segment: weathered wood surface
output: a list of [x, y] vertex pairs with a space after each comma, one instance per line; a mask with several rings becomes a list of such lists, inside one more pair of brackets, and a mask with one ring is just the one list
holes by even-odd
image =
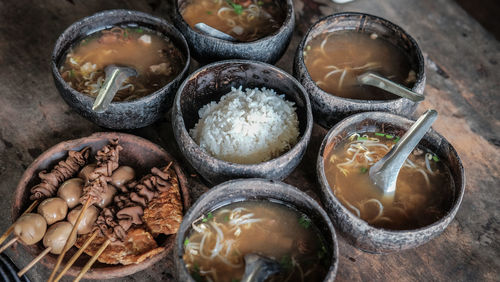
[[[467, 185], [464, 200], [456, 218], [441, 236], [416, 249], [388, 255], [374, 255], [361, 252], [339, 238], [340, 260], [337, 281], [355, 280], [399, 281], [430, 280], [446, 281], [500, 280], [500, 242], [498, 234], [500, 227], [500, 120], [499, 83], [500, 43], [451, 0], [358, 0], [346, 5], [336, 5], [327, 0], [294, 0], [298, 17], [296, 31], [287, 53], [276, 65], [290, 72], [296, 46], [310, 24], [323, 15], [341, 11], [360, 11], [382, 16], [400, 25], [417, 39], [426, 57], [427, 74], [426, 101], [418, 108], [417, 115], [429, 108], [436, 108], [440, 115], [433, 127], [441, 133], [455, 146], [463, 161], [467, 178]], [[73, 22], [101, 10], [115, 8], [134, 9], [169, 18], [173, 4], [159, 0], [137, 1], [59, 0], [37, 1], [0, 1], [0, 193], [0, 230], [5, 230], [10, 223], [10, 208], [13, 190], [25, 168], [43, 151], [61, 141], [89, 135], [94, 132], [106, 130], [92, 124], [72, 111], [59, 96], [54, 86], [48, 65], [53, 46], [60, 33]], [[313, 168], [320, 140], [325, 131], [315, 126], [313, 140], [303, 163], [286, 181], [299, 187], [314, 196], [316, 186]], [[147, 128], [131, 131], [163, 146], [180, 160], [167, 114], [165, 119]], [[172, 280], [171, 255], [149, 269], [118, 281], [145, 281]], [[7, 252], [18, 266], [25, 266], [32, 258], [20, 246]], [[27, 274], [32, 281], [45, 281], [50, 271], [39, 264]], [[191, 179], [193, 196], [197, 198], [206, 189], [195, 176]]]

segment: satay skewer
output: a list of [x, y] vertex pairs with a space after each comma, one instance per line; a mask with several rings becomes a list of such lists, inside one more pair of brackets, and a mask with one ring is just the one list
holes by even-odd
[[84, 243], [66, 264], [62, 270], [56, 277], [53, 282], [58, 282], [65, 274], [74, 263], [81, 255], [84, 251], [92, 242], [97, 236], [99, 234], [99, 230], [96, 230]]
[[98, 258], [104, 251], [111, 242], [110, 238], [109, 240], [108, 238], [101, 246], [98, 250], [85, 265], [82, 269], [78, 275], [75, 279], [74, 282], [77, 282], [81, 280], [81, 279], [85, 274], [92, 266]]
[[18, 277], [20, 277], [24, 275], [30, 269], [40, 260], [52, 250], [52, 248], [50, 247], [48, 247], [27, 265], [21, 270], [17, 273]]
[[[15, 223], [14, 222], [0, 238], [0, 245], [3, 243], [14, 230]], [[40, 201], [40, 199], [37, 199], [23, 212], [21, 216], [25, 215], [25, 214], [29, 213], [37, 206]], [[1, 254], [1, 250], [0, 252]]]
[[0, 248], [0, 253], [1, 253], [11, 246], [13, 244], [20, 238], [17, 237], [15, 237], [9, 241], [4, 245]]

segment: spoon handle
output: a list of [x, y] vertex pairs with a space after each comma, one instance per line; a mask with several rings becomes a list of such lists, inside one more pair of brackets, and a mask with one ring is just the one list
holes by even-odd
[[195, 23], [195, 28], [207, 35], [220, 39], [234, 42], [237, 41], [234, 37], [230, 35], [212, 27], [204, 23], [197, 23], [196, 25]]
[[404, 98], [406, 98], [414, 102], [419, 102], [424, 100], [424, 95], [414, 92], [401, 85], [394, 82], [371, 72], [367, 72], [357, 77], [358, 81], [362, 84], [366, 85], [370, 85], [381, 89]]
[[376, 185], [384, 190], [384, 194], [394, 194], [396, 187], [396, 182], [399, 171], [410, 154], [429, 129], [437, 117], [437, 112], [431, 109], [426, 111], [410, 128], [403, 136], [398, 143], [394, 145], [392, 149], [379, 161], [377, 162], [370, 168], [369, 173], [370, 177], [374, 183]]
[[127, 71], [125, 71], [121, 68], [113, 68], [110, 72], [106, 72], [106, 78], [95, 100], [93, 105], [92, 110], [98, 113], [102, 113], [105, 112], [115, 95], [119, 90], [123, 83], [130, 75]]

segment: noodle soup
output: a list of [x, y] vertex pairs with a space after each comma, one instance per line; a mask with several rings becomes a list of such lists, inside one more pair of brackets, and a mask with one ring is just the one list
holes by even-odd
[[408, 57], [397, 47], [375, 33], [371, 34], [353, 31], [335, 31], [337, 32], [324, 33], [312, 39], [304, 49], [304, 59], [307, 70], [313, 80], [319, 88], [333, 95], [345, 98], [367, 100], [388, 100], [401, 98], [400, 97], [377, 88], [370, 86], [361, 85], [357, 80], [357, 76], [369, 71], [376, 73], [408, 88], [412, 88], [416, 79], [416, 73], [412, 69]]
[[105, 79], [105, 67], [112, 64], [131, 67], [137, 71], [138, 75], [127, 79], [114, 97], [113, 101], [128, 101], [137, 99], [153, 93], [173, 80], [183, 69], [186, 59], [182, 53], [173, 43], [170, 39], [152, 30], [137, 26], [116, 26], [111, 28], [92, 33], [72, 46], [65, 56], [59, 69], [62, 78], [73, 88], [81, 93], [96, 98]]
[[225, 206], [207, 214], [193, 222], [191, 232], [184, 242], [184, 252], [183, 259], [190, 274], [197, 281], [238, 281], [242, 278], [245, 268], [244, 255], [254, 253], [276, 260], [280, 265], [280, 272], [265, 281], [322, 281], [326, 276], [331, 263], [330, 250], [320, 232], [307, 216], [285, 205], [269, 202], [260, 202], [254, 201], [235, 203]]
[[399, 173], [394, 197], [384, 195], [371, 181], [369, 174], [369, 170], [372, 165], [386, 155], [399, 139], [399, 137], [383, 133], [355, 133], [335, 146], [326, 157], [324, 165], [326, 178], [336, 197], [348, 210], [374, 227], [396, 230], [405, 230], [414, 229], [429, 225], [442, 218], [449, 209], [451, 204], [449, 200], [453, 195], [453, 181], [448, 169], [435, 154], [424, 148], [418, 147], [414, 150], [404, 164]]
[[273, 33], [280, 28], [286, 16], [282, 9], [280, 2], [275, 0], [188, 0], [181, 5], [180, 11], [185, 21], [194, 29], [197, 23], [204, 23], [214, 28], [232, 36], [240, 41], [248, 42], [257, 40]]

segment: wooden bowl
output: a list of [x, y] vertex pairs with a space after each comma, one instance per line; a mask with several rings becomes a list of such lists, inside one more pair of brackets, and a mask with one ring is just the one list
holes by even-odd
[[324, 91], [313, 81], [306, 67], [303, 53], [312, 39], [326, 32], [340, 32], [348, 30], [364, 33], [377, 33], [379, 37], [383, 38], [403, 51], [408, 58], [416, 75], [416, 80], [412, 88], [414, 92], [423, 94], [426, 80], [425, 73], [424, 59], [421, 51], [416, 41], [399, 26], [385, 19], [364, 13], [346, 12], [324, 17], [311, 26], [298, 47], [296, 52], [293, 70], [294, 75], [309, 93], [315, 121], [328, 129], [344, 118], [357, 113], [371, 111], [383, 111], [405, 116], [410, 116], [419, 104], [404, 98], [398, 98], [391, 100], [361, 100], [339, 97]]
[[188, 272], [183, 259], [184, 251], [184, 243], [192, 228], [192, 223], [202, 215], [232, 203], [248, 201], [267, 201], [281, 204], [292, 207], [308, 216], [319, 230], [325, 241], [328, 246], [328, 254], [331, 258], [331, 262], [326, 276], [323, 281], [331, 282], [335, 280], [336, 273], [338, 268], [339, 258], [338, 244], [335, 230], [327, 214], [318, 203], [305, 193], [293, 186], [282, 182], [264, 179], [252, 178], [254, 179], [240, 179], [228, 181], [216, 186], [204, 194], [195, 202], [190, 210], [186, 214], [179, 229], [174, 252], [174, 259], [176, 267], [176, 281], [195, 281]]
[[[196, 170], [208, 181], [213, 184], [218, 184], [228, 180], [239, 178], [250, 178], [257, 177], [277, 180], [281, 180], [288, 176], [299, 164], [304, 154], [310, 139], [313, 123], [310, 102], [307, 94], [304, 89], [293, 77], [282, 70], [271, 65], [262, 62], [245, 60], [228, 60], [207, 65], [192, 73], [180, 87], [175, 98], [172, 114], [172, 118], [175, 138], [183, 155]], [[286, 100], [294, 102], [299, 122], [299, 136], [297, 142], [290, 150], [275, 158], [267, 161], [255, 164], [240, 164], [226, 161], [213, 157], [201, 148], [190, 136], [189, 132], [199, 120], [198, 111], [205, 105], [213, 101], [220, 101], [221, 96], [230, 92], [232, 87], [240, 87], [247, 88], [265, 87], [274, 90], [279, 94], [284, 94]]]
[[208, 36], [194, 29], [184, 20], [180, 11], [188, 1], [184, 0], [174, 0], [175, 5], [174, 18], [174, 24], [185, 37], [191, 49], [192, 55], [199, 62], [206, 63], [218, 61], [226, 59], [247, 59], [265, 62], [273, 64], [279, 60], [285, 52], [291, 40], [295, 23], [294, 5], [292, 0], [282, 0], [278, 1], [283, 12], [287, 15], [280, 28], [273, 33], [257, 40], [248, 42], [233, 42], [216, 38], [211, 36]]
[[317, 162], [317, 172], [320, 185], [320, 197], [333, 223], [351, 244], [364, 251], [374, 253], [388, 253], [416, 247], [429, 241], [443, 232], [456, 215], [462, 201], [465, 190], [465, 174], [460, 158], [451, 144], [442, 136], [431, 128], [419, 143], [437, 154], [439, 158], [449, 168], [454, 185], [453, 190], [448, 200], [449, 206], [442, 217], [431, 224], [416, 229], [406, 230], [392, 230], [373, 227], [346, 208], [335, 196], [327, 180], [324, 165], [326, 156], [334, 149], [337, 144], [355, 132], [383, 132], [398, 136], [402, 136], [410, 128], [414, 121], [392, 114], [380, 112], [368, 112], [351, 116], [343, 120], [332, 128], [325, 137], [321, 145]]
[[[120, 164], [134, 167], [137, 176], [142, 176], [149, 173], [151, 168], [155, 166], [159, 167], [167, 165], [170, 161], [174, 161], [173, 167], [178, 177], [180, 190], [185, 214], [190, 204], [190, 198], [187, 186], [186, 177], [177, 162], [164, 150], [159, 146], [145, 139], [130, 134], [108, 132], [94, 134], [88, 137], [62, 142], [50, 148], [33, 161], [23, 174], [16, 188], [14, 202], [12, 206], [12, 217], [15, 221], [30, 204], [30, 188], [39, 183], [38, 171], [51, 169], [60, 161], [66, 158], [68, 150], [80, 150], [88, 145], [91, 149], [91, 155], [90, 162], [94, 161], [94, 156], [99, 149], [108, 144], [108, 140], [118, 138], [123, 149], [120, 153]], [[93, 266], [91, 270], [85, 274], [84, 278], [91, 279], [106, 279], [127, 276], [147, 268], [166, 256], [174, 244], [176, 235], [171, 235], [157, 244], [165, 248], [163, 252], [147, 259], [140, 264], [120, 265], [109, 265], [97, 262]], [[68, 271], [69, 275], [76, 276], [89, 258], [84, 253]], [[38, 244], [23, 247], [35, 257], [45, 249], [40, 241]], [[40, 261], [47, 267], [53, 268], [57, 259], [57, 255], [49, 254]], [[66, 255], [62, 265], [76, 252], [77, 248], [73, 246]]]

